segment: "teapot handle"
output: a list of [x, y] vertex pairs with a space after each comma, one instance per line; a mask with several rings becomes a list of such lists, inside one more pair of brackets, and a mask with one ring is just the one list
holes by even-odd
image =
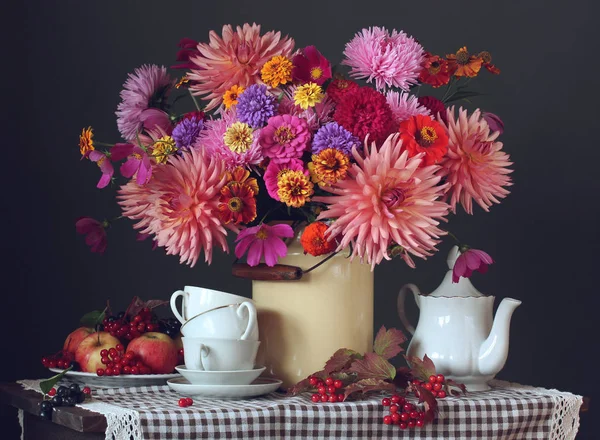
[[413, 296], [418, 307], [419, 306], [418, 295], [420, 295], [420, 292], [417, 286], [413, 284], [405, 284], [400, 290], [398, 296], [397, 303], [398, 313], [401, 321], [404, 326], [413, 336], [415, 332], [415, 328], [408, 320], [405, 313], [405, 302], [406, 294], [409, 292], [413, 293]]

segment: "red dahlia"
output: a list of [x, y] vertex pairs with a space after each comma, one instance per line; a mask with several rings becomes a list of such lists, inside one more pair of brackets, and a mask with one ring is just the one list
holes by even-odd
[[439, 116], [446, 124], [447, 122], [447, 115], [446, 108], [443, 102], [437, 98], [432, 96], [423, 96], [418, 98], [418, 103], [429, 110], [431, 115], [435, 118]]
[[335, 121], [356, 136], [363, 142], [368, 134], [369, 140], [378, 143], [382, 143], [394, 130], [394, 120], [392, 111], [388, 104], [384, 95], [377, 91], [369, 87], [360, 87], [355, 90], [346, 94], [337, 107], [334, 116]]
[[341, 78], [336, 78], [329, 84], [326, 90], [327, 95], [336, 103], [339, 103], [342, 99], [347, 93], [352, 92], [359, 88], [358, 84], [354, 81], [348, 80]]
[[425, 153], [421, 166], [428, 166], [440, 162], [448, 150], [448, 136], [444, 127], [439, 123], [428, 116], [416, 115], [402, 122], [399, 129], [402, 144], [408, 151], [410, 158], [420, 153]]

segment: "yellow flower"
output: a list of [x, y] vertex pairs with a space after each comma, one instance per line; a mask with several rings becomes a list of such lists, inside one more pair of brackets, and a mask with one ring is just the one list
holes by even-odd
[[302, 207], [305, 203], [309, 201], [314, 192], [314, 186], [306, 175], [301, 171], [294, 171], [290, 170], [279, 177], [278, 182], [278, 191], [277, 193], [281, 201], [288, 206], [297, 208]]
[[277, 87], [292, 81], [292, 74], [293, 64], [291, 60], [283, 56], [275, 56], [265, 63], [261, 70], [261, 78], [263, 82], [271, 87]]
[[324, 95], [321, 87], [315, 83], [309, 81], [309, 83], [299, 86], [296, 90], [294, 94], [294, 103], [299, 106], [304, 110], [314, 106], [322, 101], [324, 97]]
[[346, 178], [347, 172], [350, 165], [350, 160], [348, 156], [339, 150], [332, 148], [326, 148], [317, 154], [312, 156], [312, 161], [308, 165], [309, 171], [311, 174], [313, 182], [317, 183], [321, 186], [328, 186]]
[[164, 136], [156, 141], [153, 146], [152, 155], [158, 164], [163, 164], [167, 163], [169, 155], [174, 154], [177, 150], [175, 142], [171, 136]]
[[189, 79], [186, 74], [176, 83], [175, 88], [179, 89], [181, 87], [188, 84], [189, 83]]
[[91, 127], [82, 128], [82, 132], [79, 138], [79, 144], [80, 152], [83, 157], [87, 157], [91, 151], [95, 150], [93, 142], [93, 131]]
[[227, 109], [231, 109], [230, 108], [238, 103], [237, 99], [242, 92], [243, 94], [244, 88], [237, 85], [233, 85], [230, 89], [225, 92], [223, 96], [223, 102], [226, 108]]
[[230, 150], [238, 154], [243, 153], [249, 149], [252, 145], [253, 139], [253, 130], [248, 124], [240, 122], [235, 122], [227, 129], [224, 135], [224, 144], [229, 147]]

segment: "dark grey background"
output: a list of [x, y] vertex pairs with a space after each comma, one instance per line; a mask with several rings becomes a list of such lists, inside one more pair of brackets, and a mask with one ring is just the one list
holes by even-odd
[[[570, 391], [598, 399], [598, 376], [594, 358], [597, 352], [598, 214], [598, 40], [595, 28], [597, 12], [592, 0], [507, 2], [310, 1], [295, 2], [185, 2], [27, 1], [3, 18], [3, 88], [2, 173], [4, 196], [2, 201], [3, 245], [3, 310], [2, 382], [47, 375], [39, 362], [41, 355], [57, 350], [83, 313], [102, 306], [107, 298], [119, 309], [134, 295], [167, 299], [173, 290], [190, 283], [250, 295], [250, 282], [229, 277], [232, 257], [216, 253], [213, 265], [190, 269], [159, 250], [150, 252], [150, 243], [138, 243], [127, 220], [111, 229], [105, 256], [90, 254], [82, 239], [75, 234], [74, 221], [80, 214], [98, 217], [119, 215], [111, 190], [94, 189], [99, 175], [94, 164], [79, 161], [77, 139], [82, 126], [93, 125], [98, 141], [115, 142], [118, 138], [114, 113], [126, 74], [142, 63], [172, 64], [180, 37], [207, 40], [208, 31], [227, 23], [260, 22], [265, 30], [278, 29], [294, 37], [299, 47], [314, 43], [334, 64], [340, 61], [345, 43], [362, 27], [377, 25], [402, 29], [418, 38], [428, 50], [445, 55], [466, 44], [472, 51], [489, 50], [503, 73], [496, 78], [484, 72], [475, 84], [487, 94], [472, 103], [502, 116], [507, 128], [502, 140], [515, 163], [513, 194], [488, 214], [477, 208], [476, 215], [453, 218], [449, 226], [463, 240], [490, 253], [497, 262], [486, 276], [474, 276], [474, 284], [486, 293], [523, 300], [512, 322], [510, 355], [500, 379]], [[376, 268], [375, 325], [400, 326], [394, 300], [401, 285], [414, 281], [427, 293], [441, 281], [449, 243], [443, 243], [439, 254], [412, 270], [396, 260]], [[3, 431], [15, 436], [15, 414], [3, 407]], [[581, 438], [591, 438], [595, 423], [589, 414], [584, 420]], [[316, 312], [335, 320], [335, 311]]]

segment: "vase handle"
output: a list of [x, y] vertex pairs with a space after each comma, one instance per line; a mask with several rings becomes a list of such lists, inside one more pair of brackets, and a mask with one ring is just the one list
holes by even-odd
[[419, 306], [418, 297], [421, 294], [417, 286], [413, 284], [405, 284], [400, 290], [398, 295], [397, 302], [398, 313], [401, 321], [407, 331], [414, 335], [415, 331], [415, 327], [409, 322], [406, 316], [405, 309], [405, 302], [406, 294], [409, 292], [413, 293], [413, 296], [418, 307]]

